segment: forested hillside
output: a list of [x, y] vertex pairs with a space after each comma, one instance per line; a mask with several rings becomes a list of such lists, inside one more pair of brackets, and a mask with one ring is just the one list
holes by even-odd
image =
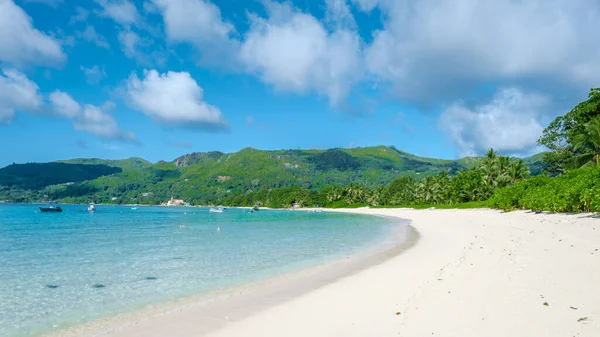
[[[206, 204], [218, 202], [235, 195], [293, 186], [302, 187], [308, 190], [321, 190], [328, 186], [346, 186], [352, 183], [371, 188], [387, 184], [400, 176], [418, 180], [445, 172], [452, 176], [461, 170], [471, 167], [479, 161], [475, 158], [466, 158], [455, 161], [418, 157], [392, 147], [379, 146], [349, 149], [265, 151], [247, 148], [235, 153], [210, 152], [186, 154], [170, 162], [161, 161], [154, 164], [139, 158], [132, 158], [123, 160], [73, 159], [53, 163], [12, 165], [0, 171], [0, 200], [20, 202], [57, 200], [67, 202], [82, 202], [159, 204], [172, 196], [194, 204]], [[524, 159], [531, 165], [542, 165], [538, 157]]]

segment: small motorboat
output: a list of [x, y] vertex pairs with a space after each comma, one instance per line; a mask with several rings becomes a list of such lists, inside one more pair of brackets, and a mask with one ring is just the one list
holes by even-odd
[[60, 207], [48, 206], [50, 207], [39, 207], [40, 211], [43, 212], [62, 212], [62, 208]]
[[209, 212], [214, 213], [223, 213], [224, 211], [225, 210], [221, 207], [217, 207], [219, 208], [211, 208], [210, 207]]
[[90, 212], [96, 211], [95, 210], [95, 206], [92, 202], [91, 205], [90, 203], [87, 210]]
[[138, 209], [138, 205], [136, 204], [134, 205], [132, 205], [134, 206], [130, 208], [133, 210], [137, 210]]
[[259, 209], [258, 205], [253, 205], [255, 206], [251, 209], [254, 211], [259, 211]]

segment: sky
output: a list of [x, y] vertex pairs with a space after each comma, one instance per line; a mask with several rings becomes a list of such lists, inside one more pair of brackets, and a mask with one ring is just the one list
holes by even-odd
[[422, 156], [450, 159], [479, 154], [491, 147], [504, 154], [525, 156], [541, 151], [536, 142], [546, 125], [587, 97], [590, 88], [600, 86], [600, 2], [596, 0], [288, 0], [0, 0], [0, 165], [84, 157], [115, 159], [137, 156], [152, 161], [171, 160], [186, 153], [209, 151], [234, 152], [246, 147], [262, 149], [324, 148], [387, 145]]

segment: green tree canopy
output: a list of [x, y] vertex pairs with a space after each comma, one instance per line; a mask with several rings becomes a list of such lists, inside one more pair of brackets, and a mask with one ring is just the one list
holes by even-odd
[[590, 92], [587, 100], [578, 104], [569, 112], [563, 116], [558, 117], [544, 130], [542, 135], [538, 141], [538, 144], [545, 146], [551, 151], [545, 155], [544, 160], [550, 164], [547, 169], [550, 173], [559, 174], [563, 173], [567, 170], [577, 166], [577, 160], [573, 159], [581, 153], [582, 149], [575, 146], [579, 137], [586, 132], [586, 125], [595, 117], [600, 116], [600, 88], [593, 88]]

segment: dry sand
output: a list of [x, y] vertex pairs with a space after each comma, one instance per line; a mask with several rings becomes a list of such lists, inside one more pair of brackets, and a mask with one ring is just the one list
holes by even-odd
[[[140, 320], [133, 324], [110, 331], [109, 336], [194, 336], [207, 335], [213, 337], [327, 336], [336, 337], [433, 336], [488, 337], [497, 336], [524, 337], [547, 336], [600, 336], [600, 220], [591, 214], [569, 215], [536, 214], [524, 212], [503, 213], [491, 210], [417, 210], [395, 209], [356, 209], [343, 212], [393, 216], [408, 219], [421, 236], [413, 247], [382, 262], [373, 261], [372, 266], [320, 284], [307, 282], [312, 278], [295, 277], [240, 296], [198, 307], [185, 308], [167, 315]], [[205, 327], [211, 325], [219, 328], [208, 331]], [[308, 291], [292, 291], [303, 288]]]
[[600, 336], [600, 226], [600, 220], [587, 215], [538, 215], [523, 212], [505, 213], [489, 210], [450, 210], [428, 211], [381, 209], [348, 210], [348, 212], [390, 215], [409, 219], [422, 236], [415, 247], [384, 263], [257, 314], [217, 332], [210, 336], [406, 336], [528, 336]]

